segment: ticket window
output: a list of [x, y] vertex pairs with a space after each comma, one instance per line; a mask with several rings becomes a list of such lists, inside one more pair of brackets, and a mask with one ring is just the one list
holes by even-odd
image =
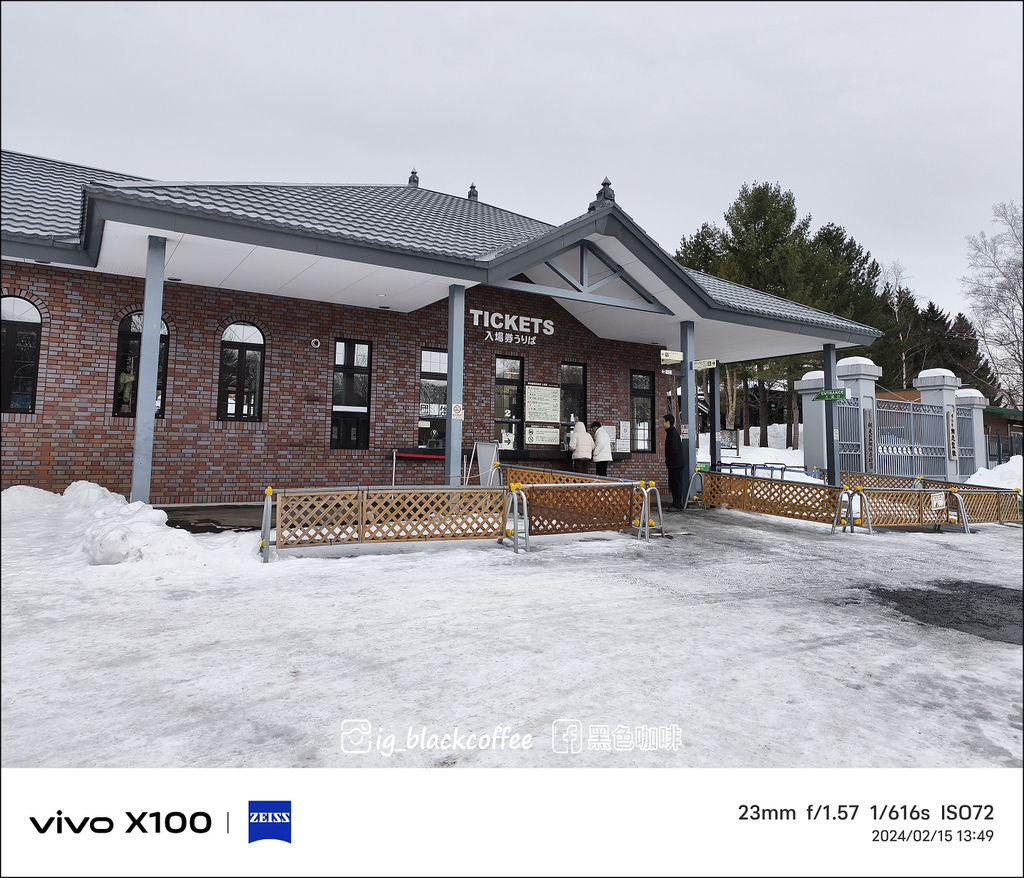
[[523, 362], [521, 358], [497, 357], [495, 363], [494, 420], [494, 439], [498, 444], [500, 449], [521, 449], [523, 445]]
[[441, 449], [445, 448], [447, 403], [447, 352], [443, 350], [423, 348], [421, 354], [419, 412], [417, 428], [418, 446], [422, 448]]
[[582, 421], [586, 426], [586, 365], [575, 363], [561, 363], [560, 368], [560, 426], [562, 447], [566, 449], [569, 437], [576, 423]]

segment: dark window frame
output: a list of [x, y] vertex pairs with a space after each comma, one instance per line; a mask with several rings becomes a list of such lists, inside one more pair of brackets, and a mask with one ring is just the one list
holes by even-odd
[[[630, 370], [630, 405], [629, 412], [631, 429], [630, 444], [631, 451], [635, 453], [652, 453], [656, 451], [655, 430], [655, 375], [653, 371], [643, 370]], [[634, 400], [645, 399], [649, 400], [649, 417], [646, 422], [650, 439], [648, 448], [642, 448], [638, 447], [640, 435], [640, 422], [635, 415]], [[642, 376], [649, 379], [649, 390], [637, 388], [635, 379]]]
[[[369, 340], [337, 337], [335, 341], [334, 367], [332, 373], [332, 401], [330, 447], [339, 450], [369, 450], [369, 431], [372, 400], [372, 344]], [[365, 407], [349, 405], [353, 401], [346, 395], [355, 391], [356, 385], [355, 379], [365, 375]], [[366, 366], [360, 365], [355, 362], [358, 346], [366, 346]], [[338, 363], [338, 344], [345, 344], [344, 362]], [[341, 393], [339, 402], [339, 376], [341, 380]]]
[[[3, 413], [18, 414], [34, 414], [36, 409], [41, 349], [42, 322], [3, 320], [0, 329], [0, 370], [3, 374], [0, 378], [0, 407]], [[34, 356], [32, 360], [22, 361], [18, 368], [14, 368], [18, 351], [18, 335], [32, 336], [34, 340]], [[16, 390], [16, 379], [27, 377], [23, 371], [28, 364], [32, 366], [31, 391]], [[15, 407], [14, 401], [28, 395], [27, 404]], [[26, 298], [21, 300], [30, 304]], [[14, 336], [9, 339], [9, 333]]]
[[[582, 421], [586, 426], [587, 422], [587, 369], [586, 364], [576, 362], [562, 361], [559, 367], [560, 395], [560, 421], [561, 439], [567, 442], [574, 423], [570, 421], [566, 412], [568, 395], [565, 389], [570, 388], [581, 388], [582, 398], [581, 412], [576, 417], [577, 422]], [[582, 382], [566, 382], [565, 377], [565, 367], [578, 368], [582, 370]]]
[[[136, 417], [138, 388], [138, 360], [141, 356], [141, 332], [142, 311], [133, 311], [119, 322], [115, 358], [115, 367], [111, 403], [111, 414], [115, 417], [132, 419]], [[169, 355], [169, 332], [165, 322], [161, 320], [161, 329], [158, 362], [157, 391], [159, 403], [155, 416], [159, 418], [165, 418], [167, 402], [166, 386]], [[127, 384], [121, 378], [126, 374], [133, 376]], [[140, 325], [138, 331], [133, 328], [134, 324]], [[129, 399], [124, 398], [127, 389]]]
[[[419, 388], [419, 414], [417, 420], [417, 446], [423, 448], [444, 448], [446, 438], [447, 420], [447, 359], [448, 353], [446, 349], [435, 347], [422, 347], [420, 355]], [[439, 406], [441, 415], [431, 415], [428, 409], [425, 413], [423, 408], [437, 403], [429, 401], [424, 402], [424, 382], [444, 383], [444, 402]], [[445, 359], [445, 372], [440, 372], [426, 370], [426, 354], [443, 354]], [[432, 434], [436, 429], [437, 435]]]
[[[523, 395], [525, 374], [524, 369], [524, 358], [511, 356], [495, 355], [495, 375], [494, 398], [495, 405], [494, 418], [494, 440], [498, 442], [499, 448], [508, 448], [502, 444], [502, 424], [510, 427], [514, 437], [512, 448], [519, 451], [523, 448], [524, 434], [524, 399]], [[518, 389], [518, 393], [512, 400], [513, 408], [505, 410], [512, 412], [510, 417], [498, 416], [497, 407], [499, 387], [513, 387]], [[518, 379], [509, 379], [500, 376], [498, 370], [498, 362], [503, 360], [519, 362]]]
[[[259, 331], [261, 338], [265, 338], [260, 328], [246, 321], [235, 321], [222, 331], [219, 355], [217, 420], [228, 422], [262, 422], [263, 395], [265, 380], [266, 346], [265, 340], [259, 343], [225, 340], [223, 336], [233, 326], [240, 324], [250, 326]], [[245, 364], [250, 353], [258, 353], [259, 357], [258, 385], [251, 404], [237, 405], [237, 386], [245, 387]], [[233, 366], [234, 376], [234, 385], [225, 380], [225, 353], [229, 351], [234, 351], [237, 357]], [[234, 411], [228, 412], [229, 392], [230, 387], [235, 387]]]

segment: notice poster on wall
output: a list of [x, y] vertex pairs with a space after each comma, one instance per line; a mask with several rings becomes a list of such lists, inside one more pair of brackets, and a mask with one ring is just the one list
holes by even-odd
[[527, 383], [525, 387], [525, 421], [538, 423], [556, 424], [560, 423], [560, 387], [555, 385], [536, 383]]
[[525, 441], [528, 446], [557, 446], [560, 441], [560, 429], [557, 427], [527, 425], [525, 432]]

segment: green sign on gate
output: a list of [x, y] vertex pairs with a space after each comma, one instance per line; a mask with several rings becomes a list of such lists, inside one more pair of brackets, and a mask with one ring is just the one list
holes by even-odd
[[819, 391], [813, 398], [814, 401], [844, 400], [848, 398], [848, 388], [831, 388]]

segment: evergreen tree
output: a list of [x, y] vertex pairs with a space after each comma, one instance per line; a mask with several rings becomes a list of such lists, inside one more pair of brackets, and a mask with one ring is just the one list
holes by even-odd
[[743, 183], [738, 197], [726, 212], [725, 255], [721, 267], [721, 278], [776, 295], [800, 301], [803, 290], [802, 272], [807, 254], [807, 235], [811, 217], [798, 218], [793, 192], [782, 192], [778, 184], [756, 184], [752, 187]]
[[[683, 237], [674, 257], [684, 266], [871, 325], [884, 310], [884, 301], [877, 290], [880, 269], [874, 259], [838, 225], [828, 224], [810, 236], [811, 216], [799, 217], [793, 193], [773, 184], [742, 185], [738, 196], [725, 214], [725, 230], [706, 223], [690, 238]], [[820, 368], [821, 355], [812, 355], [761, 362], [744, 374], [733, 365], [726, 368], [726, 381], [731, 389], [724, 407], [729, 427], [735, 410], [735, 394], [743, 378], [756, 380], [762, 446], [767, 444], [768, 411], [765, 402], [769, 388], [784, 382], [789, 391], [786, 405], [787, 439], [792, 448], [798, 447], [798, 432], [793, 428], [798, 419], [797, 402], [792, 383], [810, 369]]]
[[970, 319], [962, 313], [958, 313], [952, 322], [944, 350], [945, 360], [941, 367], [950, 369], [961, 381], [964, 386], [977, 389], [995, 405], [1002, 404], [1003, 396], [996, 376], [987, 360], [981, 352], [977, 333]]
[[882, 384], [892, 390], [911, 388], [913, 379], [917, 373], [912, 353], [916, 346], [921, 324], [921, 314], [912, 291], [904, 285], [897, 267], [896, 276], [885, 283], [881, 296], [882, 304], [874, 326], [883, 332], [883, 336], [864, 352], [882, 369]]

